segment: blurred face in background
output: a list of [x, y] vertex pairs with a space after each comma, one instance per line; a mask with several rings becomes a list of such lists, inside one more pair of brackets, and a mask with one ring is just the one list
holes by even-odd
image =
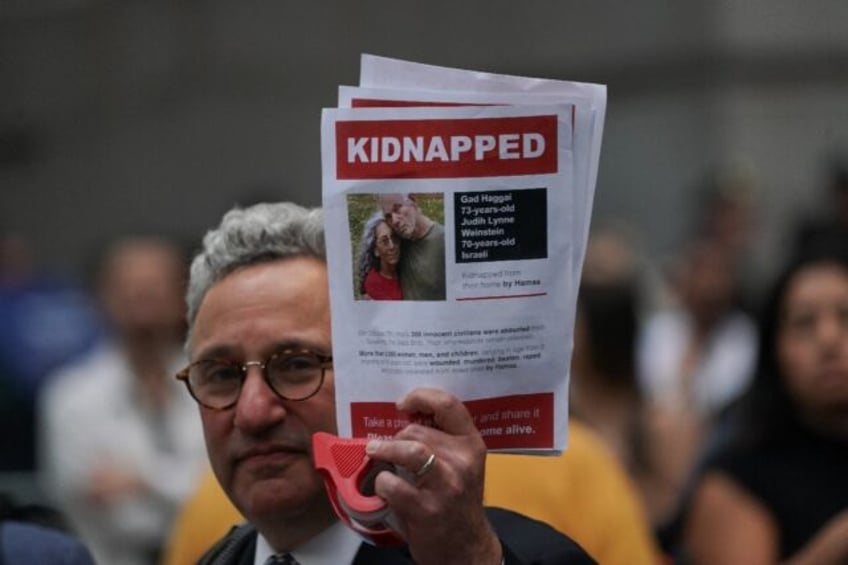
[[812, 416], [841, 414], [848, 417], [848, 269], [832, 263], [818, 263], [800, 270], [789, 284], [783, 301], [781, 321], [777, 337], [777, 355], [790, 394], [804, 413]]
[[126, 338], [145, 338], [174, 337], [180, 339], [185, 315], [183, 295], [184, 291], [185, 265], [178, 250], [167, 242], [151, 239], [138, 239], [121, 243], [112, 249], [106, 259], [99, 280], [100, 296], [108, 317], [118, 333]]
[[708, 326], [717, 322], [733, 303], [735, 288], [735, 269], [732, 261], [724, 249], [713, 243], [702, 242], [691, 249], [684, 265], [680, 278], [680, 294], [689, 311], [700, 325]]

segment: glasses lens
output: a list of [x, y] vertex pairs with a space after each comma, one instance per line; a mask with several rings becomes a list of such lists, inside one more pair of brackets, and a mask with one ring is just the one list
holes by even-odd
[[199, 402], [207, 406], [218, 408], [230, 405], [237, 399], [241, 385], [242, 377], [241, 369], [237, 365], [220, 361], [201, 361], [193, 364], [189, 372], [189, 382], [192, 391]]
[[321, 387], [323, 372], [323, 364], [320, 358], [313, 354], [307, 352], [299, 353], [286, 352], [272, 357], [269, 361], [266, 368], [268, 379], [272, 387], [279, 395], [291, 400], [298, 400], [307, 398], [313, 395]]

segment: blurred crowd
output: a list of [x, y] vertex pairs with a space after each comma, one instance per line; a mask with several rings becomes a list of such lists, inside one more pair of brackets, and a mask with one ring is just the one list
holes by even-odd
[[[848, 290], [848, 170], [836, 166], [821, 214], [788, 221], [780, 272], [757, 272], [758, 211], [763, 193], [750, 176], [717, 174], [706, 181], [689, 222], [691, 232], [670, 261], [645, 253], [632, 226], [596, 222], [589, 241], [578, 304], [571, 378], [571, 416], [580, 430], [586, 428], [624, 473], [659, 563], [703, 563], [845, 562], [848, 555]], [[0, 441], [0, 473], [32, 476], [34, 500], [56, 510], [50, 523], [80, 537], [99, 563], [142, 565], [162, 563], [181, 509], [208, 474], [198, 411], [174, 375], [184, 362], [184, 286], [188, 261], [180, 246], [159, 237], [128, 237], [105, 248], [88, 284], [49, 277], [32, 269], [24, 239], [8, 236], [0, 248], [0, 411], [4, 432]], [[554, 493], [569, 469], [551, 465], [534, 487]], [[496, 460], [490, 473], [501, 478], [512, 472]], [[586, 473], [581, 488], [592, 494], [593, 473]]]
[[16, 241], [13, 256], [5, 255], [2, 302], [11, 324], [3, 328], [13, 343], [4, 344], [2, 360], [3, 391], [4, 419], [14, 417], [19, 420], [6, 428], [2, 470], [33, 473], [29, 497], [59, 510], [63, 526], [83, 538], [98, 563], [136, 565], [155, 564], [177, 508], [193, 488], [206, 460], [197, 408], [173, 376], [184, 363], [184, 292], [187, 258], [179, 245], [160, 237], [138, 236], [121, 239], [101, 251], [89, 285], [85, 287], [67, 281], [49, 283], [26, 268], [24, 244]]

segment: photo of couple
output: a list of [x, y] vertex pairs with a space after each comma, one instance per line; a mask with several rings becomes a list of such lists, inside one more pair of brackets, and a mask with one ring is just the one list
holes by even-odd
[[445, 300], [444, 194], [440, 193], [421, 193], [413, 194], [392, 193], [388, 194], [348, 194], [348, 208], [352, 246], [359, 242], [352, 255], [354, 259], [354, 294], [357, 300], [407, 300], [428, 301]]

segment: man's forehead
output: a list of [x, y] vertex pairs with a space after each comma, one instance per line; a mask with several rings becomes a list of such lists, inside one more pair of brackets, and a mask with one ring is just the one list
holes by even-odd
[[389, 212], [393, 207], [406, 204], [409, 200], [405, 195], [399, 194], [385, 194], [380, 197], [381, 205], [384, 212]]
[[326, 264], [317, 258], [305, 257], [293, 257], [252, 265], [236, 270], [219, 280], [209, 288], [198, 310], [188, 348], [190, 355], [205, 349], [226, 345], [241, 344], [242, 339], [249, 337], [271, 340], [292, 339], [310, 341], [313, 345], [329, 339], [329, 302], [328, 291], [318, 291], [328, 288]]

